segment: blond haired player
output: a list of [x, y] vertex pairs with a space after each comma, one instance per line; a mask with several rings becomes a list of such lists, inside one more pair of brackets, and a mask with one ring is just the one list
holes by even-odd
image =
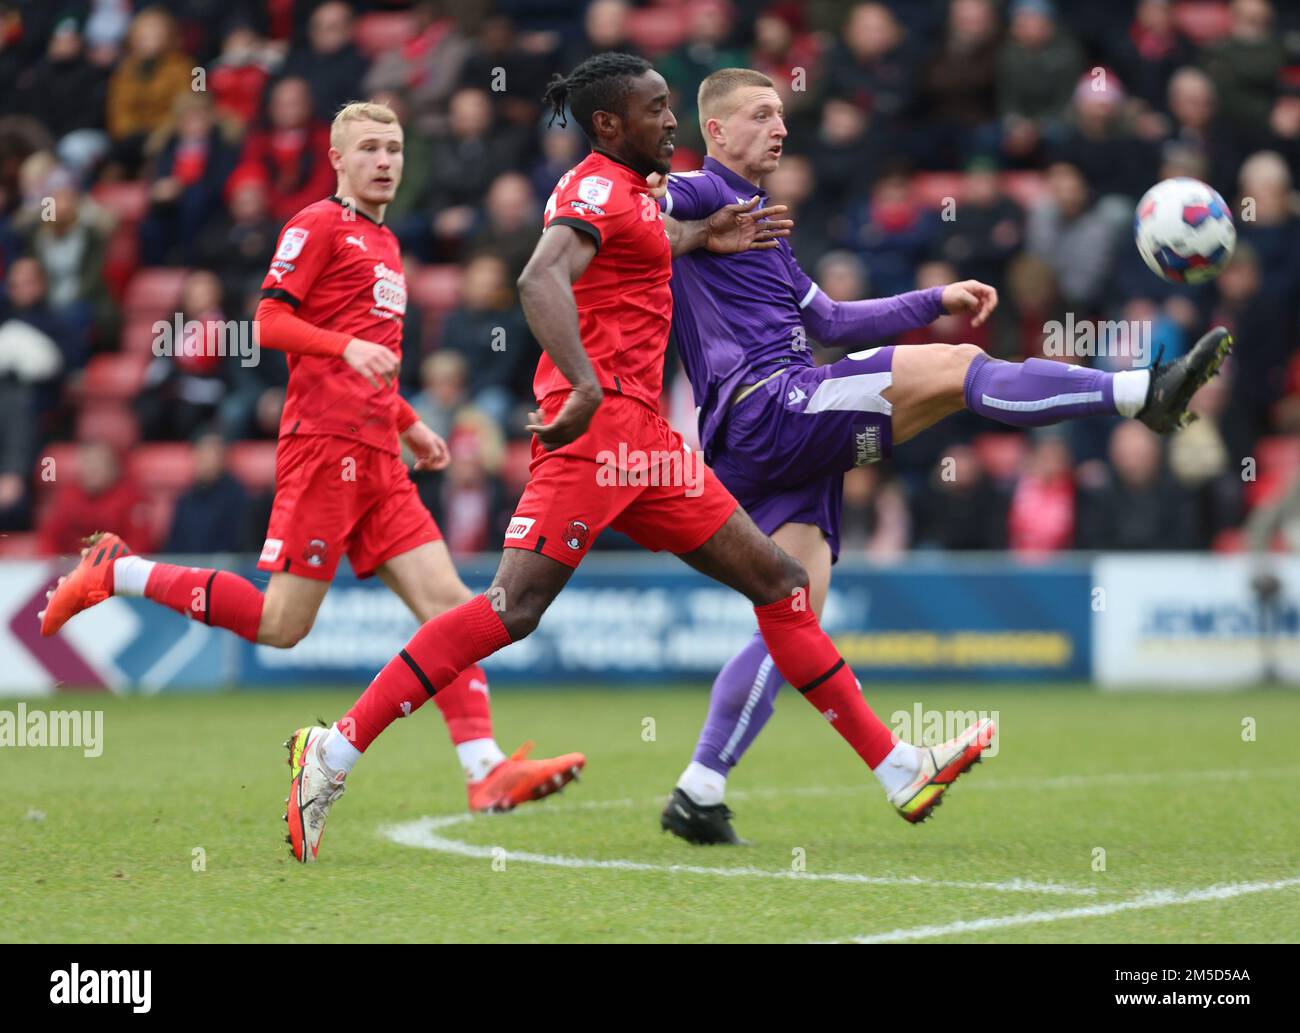
[[[224, 627], [255, 643], [289, 649], [309, 632], [343, 554], [361, 579], [377, 574], [422, 623], [473, 597], [451, 563], [447, 547], [400, 461], [399, 438], [417, 458], [415, 469], [438, 470], [449, 462], [447, 446], [396, 392], [407, 293], [398, 242], [383, 220], [403, 172], [403, 130], [390, 107], [361, 101], [342, 107], [332, 125], [329, 159], [338, 176], [336, 194], [303, 208], [282, 230], [256, 315], [262, 344], [287, 352], [290, 374], [277, 448], [275, 500], [258, 568], [271, 574], [265, 593], [234, 573], [151, 561], [134, 555], [114, 533], [93, 535], [78, 567], [59, 581], [41, 615], [43, 635], [54, 634], [70, 617], [112, 595], [142, 595], [208, 625]], [[493, 738], [486, 676], [477, 664], [435, 694], [468, 780], [469, 806], [475, 810], [502, 810], [560, 789], [586, 762], [579, 753], [548, 760], [526, 760], [528, 745], [507, 759]], [[333, 776], [330, 791], [336, 796], [357, 756], [348, 727], [318, 757]], [[297, 729], [289, 741], [296, 797], [302, 756], [322, 749], [326, 728]], [[316, 855], [300, 835], [290, 837], [296, 859], [310, 862]], [[311, 802], [291, 797], [288, 821], [294, 830], [293, 814]]]

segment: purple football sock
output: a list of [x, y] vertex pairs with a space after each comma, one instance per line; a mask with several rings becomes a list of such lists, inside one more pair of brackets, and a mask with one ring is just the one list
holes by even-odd
[[965, 377], [964, 392], [966, 404], [971, 411], [1003, 423], [1019, 426], [1041, 426], [1083, 416], [1116, 414], [1112, 373], [1072, 365], [1067, 363], [1035, 358], [1020, 364], [994, 359], [981, 355], [974, 359]]
[[725, 776], [740, 759], [773, 713], [775, 696], [783, 683], [783, 677], [772, 662], [761, 635], [757, 633], [746, 644], [720, 671], [713, 685], [708, 712], [693, 759], [697, 762]]

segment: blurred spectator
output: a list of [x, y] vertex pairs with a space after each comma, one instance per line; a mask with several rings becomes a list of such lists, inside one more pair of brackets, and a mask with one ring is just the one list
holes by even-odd
[[1071, 548], [1075, 535], [1075, 487], [1072, 458], [1064, 438], [1051, 431], [1039, 431], [1034, 436], [1025, 467], [1014, 488], [1007, 520], [1008, 544], [1012, 551], [1029, 555], [1040, 555]]
[[268, 80], [280, 63], [279, 55], [260, 37], [252, 26], [242, 21], [235, 21], [225, 32], [220, 53], [208, 69], [208, 86], [213, 96], [217, 114], [242, 128], [256, 122]]
[[541, 146], [541, 155], [529, 174], [535, 197], [549, 197], [562, 175], [584, 159], [589, 150], [581, 129], [571, 120], [567, 128], [560, 128], [558, 124], [542, 133]]
[[641, 53], [629, 36], [628, 23], [631, 5], [625, 0], [593, 0], [587, 6], [583, 16], [582, 37], [574, 40], [565, 47], [559, 63], [565, 74], [592, 54], [616, 51], [637, 55]]
[[498, 118], [504, 122], [530, 132], [534, 129], [541, 114], [541, 98], [549, 78], [550, 64], [547, 55], [521, 46], [512, 21], [508, 14], [498, 13], [484, 20], [461, 72], [460, 85], [491, 90]]
[[110, 77], [107, 101], [107, 126], [113, 145], [110, 158], [126, 177], [134, 176], [139, 167], [145, 139], [169, 119], [175, 97], [192, 89], [193, 59], [179, 50], [175, 22], [162, 7], [145, 7], [133, 17], [127, 40], [127, 52]]
[[958, 445], [939, 461], [914, 506], [916, 517], [913, 544], [918, 548], [973, 550], [1004, 549], [1006, 545], [1007, 496], [986, 475], [973, 448], [967, 445]]
[[998, 13], [992, 0], [953, 0], [949, 7], [947, 24], [940, 47], [931, 57], [924, 74], [924, 89], [928, 119], [925, 125], [929, 168], [948, 168], [963, 164], [977, 154], [991, 154], [997, 143], [997, 69], [1000, 43]]
[[406, 127], [427, 135], [444, 133], [446, 129], [448, 100], [461, 83], [463, 70], [472, 50], [472, 39], [479, 16], [480, 5], [427, 0], [414, 6], [415, 28], [412, 36], [399, 47], [379, 54], [363, 80], [361, 94], [368, 95], [382, 91], [401, 91], [408, 97], [414, 125]]
[[221, 210], [221, 196], [236, 162], [237, 153], [216, 121], [211, 101], [203, 93], [187, 93], [177, 96], [171, 121], [151, 138], [145, 150], [152, 155], [153, 178], [149, 187], [150, 209], [140, 229], [141, 257], [146, 265], [193, 264], [196, 258], [198, 239], [207, 225]]
[[115, 309], [104, 279], [105, 252], [113, 225], [113, 219], [92, 200], [82, 195], [66, 170], [55, 166], [40, 180], [40, 207], [26, 211], [15, 225], [25, 235], [27, 252], [39, 260], [46, 273], [50, 306], [82, 343], [92, 334], [97, 344], [108, 345], [115, 330]]
[[958, 193], [959, 217], [941, 221], [938, 228], [937, 254], [954, 265], [958, 279], [976, 279], [1002, 289], [1007, 264], [1024, 242], [1024, 216], [1021, 208], [1001, 190], [995, 165], [989, 158], [980, 158], [969, 164]]
[[472, 253], [489, 252], [505, 260], [509, 278], [512, 282], [519, 277], [535, 246], [542, 213], [527, 177], [517, 172], [504, 172], [493, 180], [484, 199], [482, 224], [469, 241], [468, 250]]
[[451, 457], [438, 497], [435, 517], [452, 554], [460, 556], [486, 551], [494, 546], [504, 532], [511, 512], [501, 481], [496, 475], [503, 460], [503, 444], [497, 424], [483, 414], [471, 409], [462, 412], [448, 441]]
[[1050, 149], [1054, 160], [1072, 164], [1080, 170], [1097, 196], [1116, 195], [1123, 199], [1126, 219], [1135, 203], [1152, 183], [1158, 161], [1155, 145], [1132, 133], [1125, 110], [1126, 94], [1116, 75], [1105, 68], [1095, 68], [1080, 78], [1075, 88], [1067, 126], [1059, 143]]
[[1263, 125], [1268, 117], [1276, 81], [1286, 58], [1282, 40], [1272, 29], [1273, 11], [1270, 0], [1233, 0], [1231, 7], [1231, 27], [1228, 37], [1211, 47], [1204, 67], [1216, 85], [1226, 123], [1237, 131]]
[[1170, 474], [1163, 461], [1163, 443], [1151, 430], [1136, 420], [1124, 420], [1117, 424], [1111, 436], [1109, 453], [1111, 476], [1103, 485], [1084, 492], [1080, 500], [1079, 547], [1113, 551], [1150, 550], [1178, 550], [1208, 544], [1195, 542], [1195, 508], [1187, 492]]
[[[410, 399], [410, 403], [420, 418], [432, 431], [445, 439], [449, 438], [453, 421], [459, 411], [468, 404], [469, 369], [465, 356], [458, 351], [438, 351], [425, 359], [421, 366], [421, 391]], [[404, 453], [404, 459], [409, 463], [414, 462], [414, 457]]]
[[106, 527], [112, 527], [142, 553], [154, 552], [154, 538], [148, 518], [147, 506], [135, 483], [122, 472], [118, 456], [107, 444], [92, 441], [82, 443], [77, 454], [75, 479], [55, 468], [56, 494], [38, 518], [37, 529], [42, 552], [48, 555], [78, 555], [83, 538]]
[[441, 351], [460, 352], [469, 371], [468, 393], [473, 404], [499, 422], [505, 422], [515, 399], [527, 391], [539, 352], [531, 336], [513, 288], [514, 276], [500, 257], [490, 253], [481, 253], [469, 261], [465, 269], [461, 304], [448, 315], [443, 325]]
[[284, 78], [300, 78], [308, 83], [312, 97], [314, 117], [320, 121], [330, 123], [339, 109], [350, 101], [358, 99], [358, 87], [368, 70], [368, 63], [352, 42], [353, 18], [351, 6], [339, 0], [328, 0], [315, 9], [309, 17], [306, 43], [291, 50], [280, 73]]
[[839, 205], [850, 200], [872, 184], [883, 170], [882, 163], [893, 152], [891, 131], [864, 110], [844, 99], [828, 98], [822, 106], [818, 131], [809, 140], [787, 138], [786, 148], [806, 157], [816, 171], [819, 195], [830, 205]]
[[1290, 171], [1277, 153], [1264, 151], [1252, 155], [1242, 165], [1239, 178], [1243, 209], [1250, 214], [1238, 220], [1238, 236], [1241, 243], [1250, 245], [1255, 251], [1262, 276], [1261, 290], [1266, 294], [1287, 300], [1288, 318], [1296, 312], [1296, 295], [1300, 288], [1300, 219], [1296, 214]]
[[1086, 181], [1075, 166], [1059, 162], [1052, 164], [1047, 173], [1049, 195], [1032, 209], [1027, 225], [1026, 249], [1029, 254], [1043, 258], [1055, 271], [1062, 298], [1069, 306], [1086, 310], [1099, 303], [1116, 242], [1116, 230], [1113, 218], [1093, 202]]
[[432, 161], [432, 142], [429, 136], [410, 124], [408, 99], [402, 92], [391, 90], [381, 90], [370, 95], [370, 101], [388, 105], [394, 112], [403, 128], [403, 168], [401, 180], [393, 199], [386, 207], [384, 221], [400, 239], [423, 232], [428, 220], [428, 213], [421, 208], [421, 199], [428, 195]]
[[1133, 20], [1126, 34], [1116, 36], [1111, 44], [1118, 71], [1132, 94], [1153, 110], [1161, 110], [1165, 105], [1170, 79], [1176, 70], [1193, 63], [1195, 50], [1191, 43], [1178, 29], [1171, 0], [1138, 0]]
[[163, 551], [169, 553], [192, 553], [235, 552], [244, 542], [249, 503], [248, 494], [242, 484], [226, 468], [225, 444], [220, 434], [209, 432], [195, 438], [193, 450], [195, 478], [192, 484], [177, 500], [173, 513], [170, 531]]
[[1008, 265], [1007, 292], [1001, 303], [1007, 306], [1007, 311], [999, 323], [1003, 335], [996, 350], [998, 354], [1017, 361], [1034, 357], [1045, 357], [1042, 351], [1047, 322], [1063, 320], [1066, 314], [1060, 295], [1055, 272], [1047, 260], [1021, 252]]
[[79, 169], [88, 167], [107, 149], [108, 139], [104, 131], [107, 79], [102, 68], [97, 67], [85, 57], [82, 38], [75, 19], [67, 16], [58, 22], [49, 40], [45, 56], [19, 77], [14, 94], [15, 107], [38, 119], [58, 142], [57, 146], [64, 161], [74, 160]]
[[1077, 80], [1084, 68], [1083, 55], [1076, 41], [1057, 23], [1055, 5], [1049, 0], [1014, 0], [1010, 8], [1010, 37], [998, 56], [998, 104], [1004, 131], [1003, 148], [1014, 159], [1025, 160], [1038, 150], [1045, 136], [1056, 134]]
[[[899, 344], [945, 343], [950, 344], [971, 343], [985, 351], [990, 350], [992, 326], [987, 322], [978, 327], [974, 327], [968, 314], [944, 314], [930, 324], [906, 332], [898, 337]], [[920, 290], [947, 285], [961, 279], [952, 265], [943, 261], [927, 261], [918, 267], [914, 289]]]
[[182, 287], [180, 319], [185, 331], [179, 341], [169, 339], [171, 354], [156, 355], [147, 368], [144, 384], [135, 404], [144, 437], [149, 440], [186, 440], [212, 422], [227, 391], [230, 374], [228, 367], [240, 361], [229, 354], [236, 349], [229, 343], [241, 326], [227, 326], [221, 304], [222, 299], [220, 280], [210, 271], [196, 270], [187, 276]]
[[1243, 468], [1231, 455], [1222, 431], [1223, 415], [1230, 396], [1231, 384], [1229, 379], [1221, 376], [1211, 381], [1194, 397], [1191, 408], [1199, 419], [1168, 439], [1168, 460], [1170, 469], [1177, 480], [1195, 499], [1195, 542], [1197, 546], [1213, 545], [1217, 537], [1226, 529], [1240, 525], [1243, 516], [1244, 498]]
[[281, 223], [270, 217], [268, 208], [269, 200], [267, 185], [260, 177], [245, 175], [231, 181], [228, 187], [229, 209], [211, 223], [196, 243], [197, 263], [216, 273], [221, 281], [224, 298], [242, 298], [251, 290], [259, 288], [273, 254]]
[[891, 10], [883, 2], [856, 3], [850, 10], [844, 24], [842, 37], [834, 44], [825, 61], [822, 88], [825, 96], [843, 99], [880, 120], [887, 122], [901, 119], [911, 109], [918, 90], [917, 57], [905, 44], [904, 32]]
[[[220, 406], [218, 420], [222, 434], [227, 440], [247, 439], [274, 440], [278, 438], [280, 421], [288, 378], [288, 369], [285, 353], [269, 347], [259, 347], [257, 363], [247, 366], [241, 361], [227, 361], [225, 371], [229, 386]], [[239, 299], [236, 315], [255, 327], [255, 313], [260, 300], [260, 281], [263, 275], [259, 272], [250, 284], [247, 280], [243, 291], [235, 293], [223, 292], [223, 297]], [[263, 519], [259, 531], [267, 526]], [[272, 231], [271, 240], [274, 246], [275, 235]], [[253, 544], [260, 548], [260, 539]]]
[[821, 50], [817, 38], [806, 30], [802, 5], [795, 3], [780, 3], [760, 11], [753, 24], [754, 43], [746, 66], [762, 72], [771, 78], [784, 106], [787, 123], [814, 108], [821, 93], [819, 81]]
[[906, 551], [910, 535], [911, 517], [903, 490], [887, 466], [874, 464], [855, 468], [845, 473], [843, 489], [844, 507], [841, 534], [841, 555], [864, 554], [873, 559], [885, 561], [896, 559]]
[[1197, 68], [1185, 67], [1176, 72], [1169, 82], [1168, 105], [1174, 123], [1172, 132], [1165, 146], [1166, 155], [1175, 147], [1195, 154], [1201, 163], [1200, 176], [1226, 196], [1231, 196], [1235, 185], [1235, 173], [1241, 158], [1230, 130], [1220, 115], [1216, 90], [1210, 78]]
[[924, 210], [913, 198], [909, 179], [903, 175], [891, 175], [881, 179], [872, 192], [870, 201], [851, 213], [843, 244], [861, 256], [866, 263], [873, 296], [881, 297], [902, 293], [912, 288], [915, 268], [929, 250], [935, 237], [937, 220], [934, 213]]
[[788, 205], [787, 218], [793, 219], [799, 230], [790, 239], [795, 255], [806, 268], [811, 268], [817, 258], [829, 250], [828, 223], [830, 216], [830, 207], [816, 191], [817, 177], [812, 163], [804, 155], [784, 154], [778, 168], [764, 178], [763, 186], [767, 190], [771, 203]]
[[329, 124], [313, 119], [309, 85], [301, 78], [285, 78], [276, 83], [270, 97], [268, 127], [250, 131], [245, 140], [240, 160], [232, 179], [257, 178], [268, 187], [271, 216], [282, 224], [304, 207], [333, 193], [337, 179], [328, 159]]
[[672, 109], [678, 123], [678, 136], [687, 146], [702, 147], [703, 141], [698, 121], [697, 97], [700, 85], [709, 74], [724, 67], [748, 67], [747, 55], [743, 50], [727, 45], [732, 31], [732, 13], [728, 0], [694, 0], [686, 10], [686, 37], [678, 47], [656, 60], [656, 68], [668, 83], [672, 94]]

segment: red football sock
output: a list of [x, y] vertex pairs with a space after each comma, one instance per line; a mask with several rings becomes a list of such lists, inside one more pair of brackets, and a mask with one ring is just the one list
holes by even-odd
[[265, 596], [251, 582], [230, 572], [194, 567], [185, 567], [159, 562], [150, 571], [144, 592], [145, 596], [192, 619], [230, 630], [253, 643], [257, 641]]
[[340, 727], [358, 750], [363, 752], [392, 721], [413, 711], [441, 690], [450, 686], [465, 670], [508, 644], [510, 639], [504, 625], [486, 597], [481, 595], [423, 624], [403, 650], [376, 677], [340, 723]]
[[821, 713], [872, 769], [878, 766], [893, 748], [895, 740], [892, 732], [870, 709], [854, 676], [805, 602], [805, 606], [796, 608], [794, 596], [755, 608], [760, 632], [778, 670]]
[[467, 741], [493, 737], [491, 713], [486, 675], [480, 665], [474, 664], [460, 673], [458, 677], [433, 697], [446, 723], [453, 744], [458, 745]]

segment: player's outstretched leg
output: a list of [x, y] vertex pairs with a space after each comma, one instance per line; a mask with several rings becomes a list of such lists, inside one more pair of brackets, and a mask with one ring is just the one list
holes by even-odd
[[265, 598], [254, 584], [230, 572], [154, 562], [134, 555], [120, 537], [110, 532], [96, 532], [86, 538], [79, 565], [62, 578], [48, 594], [47, 607], [38, 614], [42, 635], [53, 635], [73, 616], [115, 595], [143, 595], [190, 618], [228, 629], [250, 641], [257, 642]]
[[894, 807], [910, 822], [925, 818], [955, 780], [991, 741], [993, 726], [978, 726], [959, 737], [960, 748], [954, 753], [947, 749], [918, 747], [897, 740], [890, 729], [871, 710], [855, 677], [821, 627], [809, 600], [807, 575], [801, 566], [760, 531], [739, 507], [726, 522], [702, 547], [681, 557], [693, 567], [746, 595], [754, 604], [760, 632], [776, 667], [846, 740], [873, 771]]
[[[465, 670], [534, 630], [543, 613], [571, 575], [573, 569], [539, 553], [507, 548], [488, 594], [502, 603], [499, 612], [486, 594], [477, 596], [423, 624], [400, 653], [381, 670], [349, 711], [329, 729], [304, 737], [304, 757], [318, 757], [323, 777], [341, 784], [363, 753], [392, 722], [411, 713], [457, 680]], [[311, 816], [317, 819], [315, 824], [304, 821], [297, 832], [292, 811], [297, 798], [292, 792], [288, 801], [289, 842], [296, 858], [310, 852], [310, 835], [319, 836], [335, 796], [317, 802]], [[511, 793], [502, 797], [503, 807], [513, 806]], [[574, 777], [576, 769], [554, 773]], [[517, 754], [516, 760], [524, 764], [541, 763], [528, 761]], [[545, 796], [545, 784], [536, 787]]]

